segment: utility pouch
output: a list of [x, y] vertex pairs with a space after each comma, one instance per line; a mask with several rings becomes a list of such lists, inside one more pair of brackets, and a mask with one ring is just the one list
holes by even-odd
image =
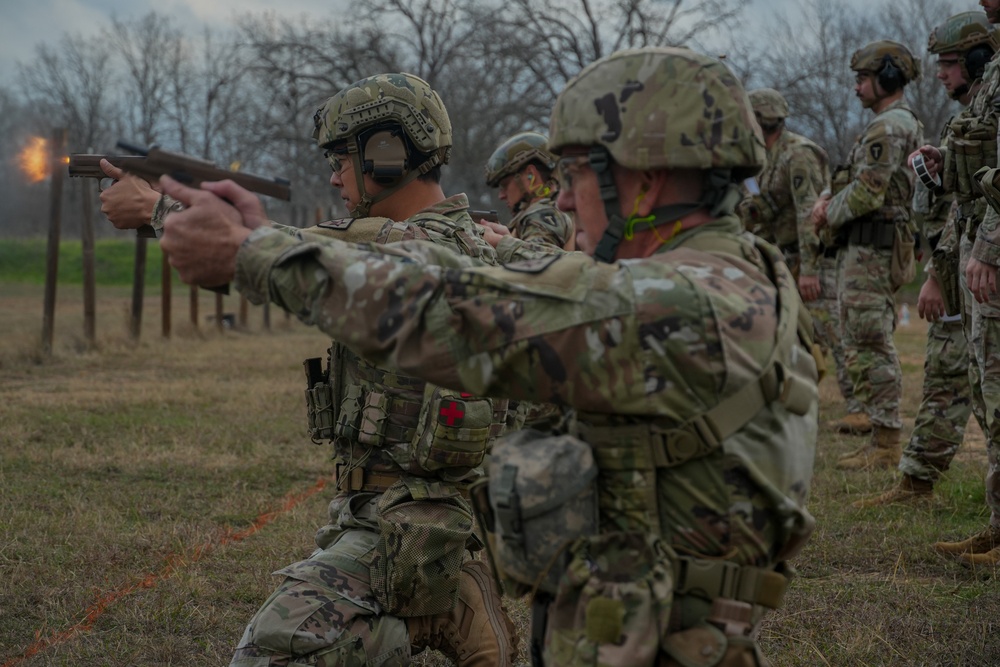
[[996, 211], [1000, 213], [1000, 189], [997, 182], [1000, 175], [1000, 169], [984, 167], [975, 173], [975, 178], [977, 191], [981, 193], [988, 205]]
[[915, 243], [915, 238], [908, 225], [898, 222], [895, 226], [895, 238], [892, 247], [892, 253], [890, 267], [890, 280], [893, 291], [913, 280], [916, 274]]
[[544, 652], [544, 664], [548, 667], [623, 665], [637, 667], [659, 665], [661, 649], [667, 637], [674, 591], [669, 549], [657, 536], [638, 532], [619, 532], [580, 538], [570, 547], [570, 560], [549, 610]]
[[413, 442], [413, 462], [417, 470], [427, 473], [435, 473], [447, 479], [449, 470], [453, 469], [457, 479], [466, 476], [469, 470], [482, 464], [490, 443], [502, 432], [506, 416], [506, 400], [482, 398], [432, 385], [427, 383]]
[[505, 588], [514, 595], [526, 593], [533, 588], [554, 594], [565, 561], [567, 546], [579, 537], [596, 533], [598, 512], [596, 485], [597, 469], [590, 446], [572, 435], [548, 435], [527, 428], [504, 437], [493, 448], [489, 469], [489, 500], [495, 520], [497, 569], [503, 574]]
[[329, 381], [329, 368], [323, 369], [322, 358], [310, 358], [303, 362], [307, 384], [305, 394], [307, 411], [308, 431], [313, 442], [318, 444], [322, 441], [332, 439], [334, 435], [334, 427], [336, 416], [333, 403], [333, 391]]
[[460, 580], [460, 571], [467, 542], [472, 539], [473, 521], [470, 506], [454, 486], [407, 476], [393, 485], [379, 498], [376, 508], [379, 535], [371, 565], [372, 592], [387, 614], [404, 617], [440, 614], [452, 609], [457, 602]]
[[831, 194], [835, 195], [844, 189], [851, 181], [851, 173], [850, 166], [844, 165], [838, 165], [833, 171], [831, 179]]

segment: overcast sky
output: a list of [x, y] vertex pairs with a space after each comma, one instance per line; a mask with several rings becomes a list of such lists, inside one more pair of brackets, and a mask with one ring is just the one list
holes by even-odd
[[[8, 85], [13, 82], [16, 61], [28, 62], [33, 59], [35, 46], [40, 43], [54, 44], [63, 34], [94, 35], [114, 16], [123, 19], [140, 17], [155, 9], [159, 13], [173, 17], [179, 24], [197, 29], [206, 23], [216, 27], [231, 25], [234, 15], [269, 10], [290, 18], [305, 14], [319, 17], [328, 15], [339, 3], [334, 0], [0, 0], [0, 84]], [[775, 13], [782, 14], [800, 5], [799, 0], [751, 0], [746, 22], [751, 26]], [[830, 0], [839, 3], [860, 6], [869, 0]]]

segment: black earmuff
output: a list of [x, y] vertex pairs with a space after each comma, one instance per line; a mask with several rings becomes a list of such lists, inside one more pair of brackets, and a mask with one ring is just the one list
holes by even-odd
[[877, 73], [877, 82], [884, 92], [891, 95], [901, 89], [905, 84], [905, 79], [902, 71], [893, 62], [891, 56], [887, 55], [883, 57], [882, 66]]
[[968, 81], [970, 84], [983, 77], [986, 66], [992, 58], [994, 54], [994, 50], [989, 46], [985, 44], [980, 44], [968, 50], [964, 57], [964, 64]]
[[408, 168], [407, 159], [408, 155], [406, 143], [401, 130], [380, 130], [373, 133], [363, 141], [361, 159], [363, 173], [370, 174], [375, 182], [381, 185], [392, 185], [406, 175]]

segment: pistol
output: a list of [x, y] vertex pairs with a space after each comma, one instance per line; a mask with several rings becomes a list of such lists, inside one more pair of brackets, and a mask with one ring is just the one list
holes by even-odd
[[470, 209], [469, 212], [470, 217], [477, 223], [481, 220], [486, 220], [492, 222], [500, 222], [498, 214], [496, 210], [478, 210]]
[[[71, 177], [87, 177], [100, 179], [99, 187], [103, 190], [108, 185], [105, 180], [113, 180], [105, 175], [99, 164], [101, 159], [108, 159], [111, 164], [152, 183], [163, 175], [167, 175], [184, 184], [196, 188], [201, 182], [229, 179], [249, 191], [286, 201], [291, 199], [290, 181], [283, 178], [267, 178], [221, 168], [212, 162], [187, 155], [163, 150], [155, 145], [145, 148], [119, 141], [117, 146], [131, 155], [70, 154], [68, 172]], [[136, 230], [139, 236], [155, 238], [155, 234], [150, 226], [143, 226]]]

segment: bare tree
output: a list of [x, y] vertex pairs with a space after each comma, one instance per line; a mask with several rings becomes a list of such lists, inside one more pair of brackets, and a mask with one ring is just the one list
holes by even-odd
[[[827, 150], [834, 163], [844, 162], [859, 133], [871, 118], [871, 113], [860, 106], [854, 93], [855, 79], [849, 65], [852, 54], [866, 43], [881, 39], [890, 39], [903, 43], [923, 64], [924, 76], [906, 87], [906, 98], [931, 135], [937, 132], [953, 107], [933, 75], [935, 66], [927, 56], [925, 46], [930, 30], [954, 12], [953, 4], [939, 0], [905, 0], [885, 5], [873, 21], [871, 12], [817, 0], [811, 0], [801, 7], [797, 15], [777, 19], [760, 43], [767, 46], [742, 50], [729, 61], [747, 80], [749, 88], [772, 87], [782, 92], [790, 106], [789, 127], [815, 140]], [[796, 36], [795, 40], [786, 39], [791, 34]]]

